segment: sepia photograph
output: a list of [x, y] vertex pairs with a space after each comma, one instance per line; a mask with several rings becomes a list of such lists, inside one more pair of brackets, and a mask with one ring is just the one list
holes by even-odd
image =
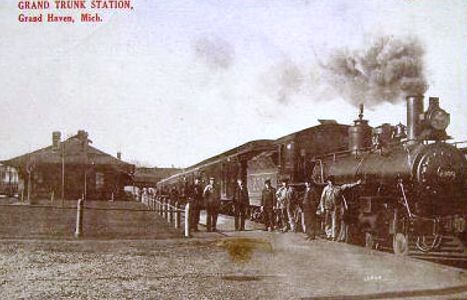
[[0, 299], [428, 299], [467, 299], [467, 2], [463, 0], [242, 0], [3, 0], [0, 6], [0, 210]]

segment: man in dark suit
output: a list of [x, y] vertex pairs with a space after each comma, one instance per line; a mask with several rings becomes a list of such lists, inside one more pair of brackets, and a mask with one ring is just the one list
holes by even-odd
[[207, 215], [207, 232], [218, 230], [216, 228], [218, 213], [220, 206], [220, 192], [215, 182], [215, 180], [212, 176], [208, 185], [204, 189], [203, 196], [205, 200], [206, 211]]
[[263, 218], [265, 226], [265, 230], [272, 231], [274, 227], [274, 208], [276, 205], [276, 189], [271, 186], [271, 181], [268, 179], [264, 181], [265, 186], [262, 191], [261, 206], [261, 210], [263, 214]]
[[200, 183], [200, 182], [199, 178], [195, 178], [194, 184], [191, 189], [191, 194], [189, 199], [190, 203], [190, 226], [194, 232], [198, 231], [198, 225], [200, 218], [200, 210], [202, 209], [203, 195], [203, 189]]
[[237, 179], [237, 185], [233, 197], [234, 212], [235, 220], [235, 230], [239, 231], [245, 230], [245, 220], [247, 216], [247, 212], [249, 207], [249, 197], [247, 187], [243, 183], [242, 179]]
[[303, 214], [305, 226], [305, 232], [308, 240], [314, 240], [317, 234], [319, 234], [319, 230], [316, 213], [317, 212], [320, 200], [320, 195], [318, 191], [318, 187], [315, 185], [310, 183], [310, 181], [305, 181], [305, 191], [303, 201]]

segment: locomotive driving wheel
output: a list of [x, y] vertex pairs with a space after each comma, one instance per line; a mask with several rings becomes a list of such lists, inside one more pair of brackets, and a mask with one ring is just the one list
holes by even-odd
[[396, 255], [401, 256], [407, 256], [409, 252], [409, 242], [408, 235], [401, 233], [397, 233], [393, 238], [393, 250]]

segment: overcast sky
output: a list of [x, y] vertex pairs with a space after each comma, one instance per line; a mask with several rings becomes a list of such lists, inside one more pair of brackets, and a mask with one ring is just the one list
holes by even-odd
[[[317, 119], [335, 119], [342, 123], [350, 123], [357, 115], [357, 109], [346, 101], [327, 84], [320, 67], [337, 48], [356, 51], [369, 45], [376, 37], [387, 36], [403, 39], [410, 37], [417, 38], [425, 49], [424, 64], [429, 87], [425, 96], [439, 96], [442, 107], [451, 112], [451, 124], [448, 133], [458, 140], [467, 140], [467, 2], [442, 0], [358, 1], [278, 1], [189, 1], [135, 0], [133, 12], [110, 12], [104, 15], [104, 22], [96, 24], [21, 24], [17, 22], [17, 0], [3, 0], [0, 6], [0, 142], [0, 159], [7, 159], [50, 144], [52, 131], [59, 130], [65, 138], [85, 128], [96, 147], [114, 155], [121, 150], [124, 160], [141, 162], [149, 166], [174, 166], [184, 167], [253, 139], [274, 138], [317, 124]], [[403, 101], [395, 104], [384, 103], [365, 112], [372, 125], [405, 122], [405, 107]]]

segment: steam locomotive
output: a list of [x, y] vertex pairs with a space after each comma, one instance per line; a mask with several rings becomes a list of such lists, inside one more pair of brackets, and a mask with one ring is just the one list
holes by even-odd
[[364, 235], [366, 247], [385, 246], [390, 247], [398, 255], [435, 253], [456, 253], [462, 255], [466, 237], [467, 199], [465, 192], [465, 157], [461, 150], [446, 142], [449, 138], [445, 131], [450, 122], [450, 115], [440, 107], [438, 98], [430, 97], [428, 109], [423, 111], [423, 96], [408, 96], [407, 101], [407, 128], [402, 125], [392, 126], [387, 123], [373, 129], [368, 125], [368, 121], [363, 119], [363, 111], [349, 128], [349, 149], [344, 152], [333, 152], [315, 159], [312, 178], [316, 182], [323, 182], [324, 178], [333, 175], [338, 183], [345, 183], [360, 178], [364, 183], [358, 191], [349, 197], [354, 204], [351, 210], [353, 228]]
[[206, 182], [208, 177], [215, 177], [220, 187], [223, 213], [231, 214], [231, 201], [237, 179], [241, 178], [248, 186], [252, 215], [260, 220], [258, 213], [264, 181], [269, 178], [276, 187], [284, 177], [294, 186], [300, 195], [304, 181], [311, 180], [322, 187], [327, 176], [334, 176], [337, 184], [346, 183], [361, 179], [363, 184], [345, 195], [349, 208], [348, 215], [353, 241], [362, 242], [368, 247], [389, 248], [399, 255], [440, 252], [446, 251], [461, 254], [466, 238], [467, 200], [465, 193], [465, 177], [466, 162], [465, 153], [454, 144], [449, 144], [446, 129], [450, 122], [450, 115], [440, 107], [438, 98], [430, 97], [428, 110], [424, 111], [424, 96], [411, 96], [407, 99], [407, 126], [384, 124], [373, 129], [363, 117], [363, 105], [358, 119], [351, 126], [337, 123], [333, 120], [319, 120], [320, 124], [277, 139], [252, 141], [203, 161], [159, 182], [158, 189], [166, 194], [175, 189], [182, 199], [197, 176]]

